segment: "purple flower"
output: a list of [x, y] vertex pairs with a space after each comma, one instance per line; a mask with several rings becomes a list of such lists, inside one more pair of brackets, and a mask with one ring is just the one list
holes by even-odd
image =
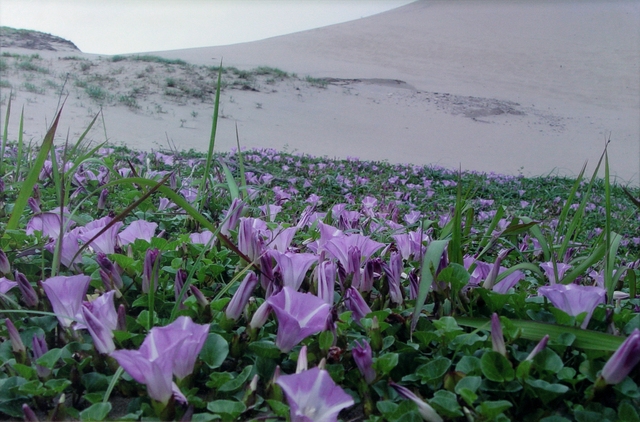
[[35, 307], [39, 304], [38, 296], [34, 288], [23, 274], [15, 270], [14, 276], [21, 294], [23, 301], [27, 307]]
[[234, 198], [220, 227], [220, 233], [226, 236], [229, 236], [230, 230], [234, 230], [238, 223], [245, 206], [244, 202], [237, 198]]
[[87, 328], [92, 337], [96, 349], [99, 353], [108, 354], [115, 350], [115, 345], [113, 341], [113, 332], [117, 327], [118, 318], [114, 303], [114, 299], [115, 291], [109, 291], [91, 302], [85, 302], [82, 307], [80, 313], [81, 318], [85, 324], [77, 324], [75, 329], [80, 329]]
[[189, 237], [192, 243], [197, 244], [204, 244], [204, 245], [208, 244], [212, 237], [213, 237], [213, 233], [207, 230], [206, 230], [201, 233], [192, 233]]
[[[48, 352], [48, 347], [43, 334], [34, 334], [32, 341], [32, 349], [34, 361], [38, 359]], [[36, 365], [36, 369], [39, 377], [44, 378], [48, 377], [51, 374], [51, 370], [41, 365]]]
[[391, 254], [389, 264], [382, 264], [387, 277], [389, 292], [389, 297], [392, 302], [399, 305], [403, 304], [403, 299], [401, 283], [402, 265], [402, 257], [400, 253], [396, 252]]
[[419, 413], [425, 421], [430, 422], [443, 422], [443, 420], [430, 405], [425, 402], [407, 388], [397, 384], [393, 382], [389, 382], [389, 385], [401, 396], [412, 401], [417, 404]]
[[344, 299], [345, 307], [352, 312], [353, 319], [357, 322], [368, 314], [372, 312], [372, 311], [358, 290], [353, 287], [348, 287], [345, 292]]
[[636, 327], [634, 330], [613, 354], [602, 369], [601, 376], [607, 384], [617, 384], [623, 381], [624, 379], [640, 361], [640, 330]]
[[104, 210], [106, 205], [106, 200], [109, 192], [107, 189], [103, 189], [100, 194], [97, 205], [97, 209], [100, 210]]
[[155, 231], [158, 226], [157, 224], [152, 222], [148, 222], [144, 220], [135, 220], [127, 227], [121, 232], [119, 233], [118, 237], [122, 245], [127, 245], [127, 244], [135, 242], [136, 239], [142, 239], [147, 242], [151, 242], [151, 238], [155, 235]]
[[0, 294], [5, 294], [10, 290], [16, 286], [18, 285], [18, 283], [10, 280], [5, 277], [1, 277], [3, 278], [0, 278]]
[[60, 276], [52, 277], [42, 282], [42, 286], [60, 323], [64, 327], [69, 327], [80, 310], [82, 302], [85, 297], [91, 278], [85, 275], [76, 275], [74, 276]]
[[555, 285], [558, 281], [563, 279], [565, 272], [571, 269], [571, 265], [559, 262], [555, 264], [556, 268], [557, 268], [558, 280], [556, 278], [554, 266], [554, 262], [547, 262], [540, 264], [540, 266], [549, 280], [551, 285]]
[[0, 274], [9, 274], [11, 270], [11, 267], [7, 256], [4, 251], [0, 249]]
[[182, 316], [168, 326], [152, 328], [143, 342], [139, 350], [118, 350], [110, 353], [134, 380], [140, 383], [146, 384], [149, 396], [156, 401], [166, 404], [173, 395], [180, 392], [172, 381], [172, 375], [182, 378], [190, 374], [196, 359], [206, 339], [209, 329], [207, 325], [194, 324], [189, 317]]
[[361, 345], [358, 341], [355, 341], [356, 346], [352, 350], [352, 355], [357, 366], [359, 370], [364, 377], [367, 384], [371, 384], [376, 378], [376, 373], [372, 365], [373, 364], [372, 357], [372, 352], [371, 348], [369, 344], [366, 340], [363, 340]]
[[333, 305], [334, 299], [334, 289], [336, 278], [336, 265], [330, 261], [322, 261], [317, 268], [317, 295], [329, 305]]
[[288, 352], [303, 339], [326, 329], [327, 325], [327, 320], [330, 310], [330, 306], [321, 299], [314, 295], [307, 293], [300, 293], [286, 285], [278, 294], [270, 296], [266, 301], [275, 313], [279, 324], [276, 340], [276, 344], [282, 352]]
[[547, 344], [549, 340], [549, 335], [545, 335], [534, 348], [530, 353], [525, 360], [529, 361], [534, 359], [536, 355], [546, 348]]
[[116, 267], [108, 258], [105, 253], [99, 252], [96, 256], [96, 260], [101, 269], [105, 273], [111, 290], [114, 287], [120, 289], [123, 287], [123, 282], [119, 271]]
[[165, 331], [168, 337], [175, 336], [181, 336], [186, 333], [186, 338], [181, 344], [177, 353], [178, 358], [173, 365], [173, 374], [180, 380], [191, 374], [193, 371], [196, 360], [207, 338], [209, 331], [209, 325], [203, 324], [196, 324], [189, 317], [183, 316], [177, 318], [174, 322], [164, 327], [159, 327], [153, 328], [157, 331]]
[[6, 318], [5, 323], [9, 337], [10, 341], [11, 341], [12, 349], [14, 353], [26, 353], [26, 348], [21, 338], [17, 329], [13, 323], [10, 319]]
[[234, 294], [226, 309], [225, 314], [228, 319], [237, 320], [241, 315], [244, 309], [244, 308], [258, 283], [258, 278], [254, 272], [249, 271]]
[[557, 308], [574, 317], [586, 312], [587, 314], [582, 323], [581, 328], [586, 328], [594, 310], [598, 305], [605, 302], [606, 291], [600, 287], [571, 284], [567, 285], [559, 284], [554, 284], [550, 286], [543, 286], [538, 289], [539, 294], [544, 296]]
[[144, 261], [142, 279], [142, 293], [148, 293], [151, 289], [154, 293], [157, 289], [158, 285], [160, 258], [160, 251], [156, 248], [147, 250]]
[[[59, 209], [54, 212], [45, 212], [40, 214], [34, 215], [28, 223], [27, 222], [26, 233], [30, 235], [37, 231], [42, 231], [43, 236], [55, 239], [59, 237], [61, 228], [60, 211]], [[63, 225], [68, 228], [72, 227], [75, 223], [67, 218], [69, 212], [65, 207], [62, 211], [63, 215]]]
[[507, 354], [501, 325], [499, 316], [494, 312], [491, 317], [491, 329], [492, 349], [506, 357]]
[[317, 255], [306, 253], [283, 253], [273, 250], [271, 254], [278, 264], [277, 269], [282, 276], [283, 285], [288, 286], [297, 291], [300, 287], [308, 270], [317, 259]]
[[[60, 261], [65, 267], [70, 268], [75, 264], [82, 262], [82, 258], [80, 255], [76, 255], [79, 250], [79, 243], [78, 245], [79, 237], [75, 230], [65, 234], [62, 238], [61, 236], [44, 246], [49, 252], [53, 253], [58, 242], [62, 241], [62, 245], [60, 251]], [[75, 259], [72, 263], [72, 260], [75, 256]]]
[[[112, 254], [115, 252], [115, 248], [117, 241], [118, 232], [124, 223], [121, 222], [117, 222], [110, 227], [96, 238], [90, 242], [90, 247], [96, 252], [101, 252], [107, 254]], [[88, 242], [96, 235], [103, 230], [103, 229], [111, 220], [110, 216], [109, 217], [94, 221], [86, 225], [84, 230], [80, 236], [80, 240], [84, 242]]]
[[240, 221], [238, 231], [238, 249], [248, 257], [253, 262], [257, 262], [262, 254], [263, 252], [263, 240], [260, 233], [261, 230], [266, 229], [266, 225], [262, 220], [251, 218], [240, 218]]
[[308, 421], [321, 422], [337, 421], [338, 414], [341, 410], [354, 404], [353, 398], [336, 385], [327, 371], [316, 367], [298, 374], [286, 375], [279, 376], [276, 382], [282, 389], [287, 399], [290, 409], [291, 422], [304, 422]]

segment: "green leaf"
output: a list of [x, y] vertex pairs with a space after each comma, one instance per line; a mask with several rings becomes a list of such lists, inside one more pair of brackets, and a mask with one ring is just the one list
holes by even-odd
[[620, 402], [618, 409], [618, 414], [619, 420], [627, 422], [640, 422], [640, 416], [634, 406], [627, 401]]
[[57, 394], [63, 392], [66, 388], [72, 384], [70, 380], [64, 379], [51, 379], [45, 383], [45, 387], [51, 390]]
[[439, 384], [451, 365], [451, 361], [447, 358], [440, 356], [421, 366], [416, 370], [416, 374], [420, 376], [423, 384], [429, 383], [431, 387], [435, 389], [432, 385]]
[[13, 369], [22, 377], [28, 380], [34, 379], [38, 378], [36, 370], [30, 366], [23, 365], [23, 364], [16, 363], [13, 365]]
[[106, 375], [95, 372], [90, 372], [82, 375], [81, 381], [83, 385], [88, 393], [97, 392], [102, 392], [106, 391], [109, 385], [109, 381]]
[[47, 352], [37, 359], [36, 363], [44, 367], [49, 369], [53, 369], [56, 364], [59, 360], [62, 353], [62, 349], [55, 348], [57, 349], [52, 349]]
[[540, 353], [535, 356], [533, 361], [535, 365], [538, 370], [543, 370], [552, 373], [556, 374], [560, 372], [564, 366], [562, 359], [552, 350], [548, 348], [544, 348]]
[[206, 382], [206, 386], [212, 389], [217, 389], [221, 386], [233, 379], [233, 375], [227, 372], [214, 372], [210, 374], [210, 381]]
[[387, 353], [375, 359], [374, 368], [379, 375], [382, 376], [387, 375], [398, 363], [398, 353]]
[[286, 418], [290, 415], [290, 411], [289, 406], [288, 406], [280, 401], [271, 399], [268, 399], [264, 401], [266, 401], [275, 414], [281, 418]]
[[318, 337], [319, 346], [321, 350], [326, 351], [330, 350], [329, 349], [332, 345], [334, 340], [334, 336], [332, 332], [327, 330], [322, 332], [321, 332]]
[[229, 352], [229, 346], [227, 341], [221, 336], [215, 333], [209, 333], [199, 356], [210, 369], [215, 369], [221, 366]]
[[478, 376], [468, 376], [461, 379], [456, 385], [454, 390], [458, 395], [460, 390], [465, 389], [475, 393], [480, 386], [482, 382], [482, 378]]
[[500, 382], [510, 381], [514, 379], [515, 373], [509, 361], [500, 353], [493, 351], [489, 351], [484, 353], [480, 360], [481, 360], [481, 370], [485, 377], [491, 381]]
[[[246, 406], [242, 403], [237, 401], [225, 400], [218, 400], [207, 403], [207, 410], [213, 413], [223, 415], [223, 419], [228, 419], [233, 420], [237, 418], [246, 410]], [[228, 416], [228, 418], [224, 418], [224, 416]]]
[[498, 401], [484, 401], [480, 406], [476, 407], [476, 411], [484, 416], [490, 420], [496, 417], [503, 412], [508, 409], [512, 407], [512, 403], [504, 400], [500, 400]]
[[94, 421], [92, 420], [100, 421], [105, 419], [108, 415], [112, 408], [112, 404], [108, 402], [106, 403], [96, 403], [92, 405], [88, 408], [80, 412], [80, 420], [83, 421]]
[[265, 358], [278, 358], [281, 353], [279, 349], [274, 342], [266, 340], [261, 340], [254, 342], [250, 343], [248, 347], [251, 352], [258, 356]]
[[455, 368], [456, 372], [461, 372], [467, 375], [467, 376], [472, 375], [481, 375], [481, 364], [480, 359], [474, 356], [463, 356], [458, 363]]
[[45, 395], [46, 390], [41, 382], [37, 380], [33, 380], [23, 384], [19, 387], [18, 391], [24, 394], [32, 395], [36, 396]]
[[534, 380], [529, 379], [525, 381], [529, 385], [534, 389], [544, 404], [546, 404], [552, 400], [567, 392], [570, 389], [566, 386], [561, 384], [552, 384], [540, 379]]
[[451, 287], [454, 292], [459, 292], [462, 288], [468, 284], [470, 278], [470, 274], [461, 264], [452, 263], [442, 270], [438, 275], [438, 280], [443, 282], [450, 283]]
[[219, 389], [220, 392], [234, 392], [240, 389], [244, 384], [247, 380], [253, 369], [253, 365], [250, 365], [245, 367], [241, 373], [238, 376], [222, 385]]
[[434, 396], [429, 400], [429, 404], [435, 409], [438, 414], [451, 418], [464, 416], [455, 394], [450, 392], [446, 390], [440, 390], [435, 392]]

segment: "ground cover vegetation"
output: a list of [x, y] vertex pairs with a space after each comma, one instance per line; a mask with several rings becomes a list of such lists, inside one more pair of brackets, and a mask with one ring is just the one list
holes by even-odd
[[636, 290], [640, 246], [637, 192], [610, 183], [606, 149], [598, 167], [604, 171], [604, 180], [581, 173], [575, 180], [552, 176], [531, 178], [457, 171], [437, 167], [335, 159], [265, 149], [215, 153], [215, 135], [222, 76], [219, 71], [209, 152], [134, 151], [121, 147], [88, 144], [84, 134], [74, 143], [55, 146], [53, 140], [61, 110], [41, 144], [36, 147], [7, 138], [6, 122], [1, 150], [0, 219], [0, 304], [3, 323], [0, 329], [0, 414], [4, 417], [29, 420], [207, 420], [534, 421], [639, 421], [640, 302]]

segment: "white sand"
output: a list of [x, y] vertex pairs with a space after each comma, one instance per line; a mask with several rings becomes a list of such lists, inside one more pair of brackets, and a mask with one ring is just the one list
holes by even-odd
[[[272, 85], [262, 81], [255, 85], [261, 92], [225, 89], [222, 96], [223, 117], [219, 122], [216, 149], [228, 150], [236, 145], [236, 123], [243, 147], [270, 147], [319, 155], [442, 165], [447, 167], [530, 175], [553, 172], [575, 175], [587, 159], [592, 170], [602, 151], [605, 139], [610, 137], [609, 155], [612, 170], [620, 179], [637, 185], [640, 177], [640, 3], [635, 1], [434, 1], [424, 0], [369, 18], [246, 44], [151, 53], [169, 58], [179, 58], [195, 64], [235, 66], [243, 70], [266, 65], [304, 76], [359, 80], [351, 81], [336, 80], [323, 89], [291, 78]], [[167, 136], [180, 148], [207, 149], [212, 105], [195, 101], [173, 102], [159, 94], [146, 100], [157, 102], [165, 113], [154, 113], [147, 108], [133, 113], [121, 105], [105, 107], [104, 114], [109, 140], [139, 148], [166, 146]], [[58, 97], [19, 91], [13, 109], [25, 106], [27, 134], [37, 140], [43, 131], [45, 119], [51, 120]], [[61, 134], [69, 127], [77, 134], [99, 107], [86, 99], [70, 97], [65, 108]], [[70, 52], [40, 53], [53, 69], [61, 69], [65, 62], [56, 58]], [[97, 141], [105, 139], [102, 127], [91, 133]], [[115, 90], [136, 80], [131, 74]], [[17, 131], [17, 113], [13, 113], [11, 128]]]

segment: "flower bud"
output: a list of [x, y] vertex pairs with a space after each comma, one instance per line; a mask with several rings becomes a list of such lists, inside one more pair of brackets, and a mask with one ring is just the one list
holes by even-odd
[[491, 319], [491, 330], [492, 346], [493, 350], [501, 354], [506, 357], [507, 354], [501, 325], [499, 317], [496, 313], [493, 313]]
[[37, 306], [39, 302], [37, 293], [23, 274], [15, 270], [14, 276], [22, 295], [22, 299], [26, 306], [31, 308]]
[[352, 316], [355, 321], [359, 322], [361, 318], [372, 312], [362, 296], [355, 287], [349, 287], [345, 293], [345, 299], [344, 301], [346, 308], [353, 312]]
[[530, 353], [526, 359], [524, 360], [529, 360], [527, 361], [533, 360], [535, 356], [539, 353], [545, 348], [547, 344], [549, 339], [549, 335], [545, 335]]
[[24, 403], [22, 406], [22, 409], [24, 417], [24, 421], [27, 422], [39, 422], [39, 420], [35, 413], [28, 405], [28, 404]]
[[412, 401], [417, 404], [419, 413], [425, 421], [432, 422], [443, 422], [443, 420], [430, 405], [425, 402], [417, 396], [407, 388], [394, 383], [395, 382], [389, 382], [389, 385], [401, 396]]
[[640, 361], [640, 330], [636, 327], [634, 330], [620, 346], [607, 362], [603, 368], [601, 374], [601, 378], [608, 384], [617, 384], [623, 381], [625, 378]]
[[151, 291], [155, 292], [158, 286], [159, 270], [159, 264], [160, 251], [156, 248], [148, 250], [145, 256], [143, 268], [142, 283], [142, 289], [143, 293], [149, 293], [151, 289]]
[[355, 362], [359, 370], [364, 377], [367, 384], [371, 384], [376, 378], [376, 373], [374, 369], [373, 370], [372, 351], [369, 343], [364, 339], [361, 344], [356, 340], [356, 346], [352, 350], [352, 355]]
[[[43, 334], [37, 334], [33, 336], [32, 345], [33, 356], [34, 360], [36, 360], [48, 352], [48, 347]], [[41, 365], [36, 365], [36, 369], [39, 377], [44, 378], [48, 377], [51, 373], [51, 370]]]
[[237, 320], [241, 315], [250, 297], [258, 283], [258, 278], [254, 272], [250, 271], [243, 280], [230, 301], [225, 312], [227, 318], [234, 320]]
[[0, 249], [0, 274], [9, 274], [11, 270], [10, 262], [9, 261], [7, 256], [4, 251]]
[[120, 304], [117, 310], [117, 321], [116, 330], [122, 331], [126, 331], [127, 327], [126, 320], [126, 310], [124, 305]]
[[10, 319], [6, 318], [5, 322], [12, 347], [14, 353], [26, 353], [26, 348], [20, 337], [18, 330]]
[[298, 374], [308, 369], [307, 348], [306, 344], [301, 349], [299, 353], [297, 363], [296, 370], [296, 374]]
[[109, 193], [107, 189], [103, 189], [100, 194], [97, 205], [97, 209], [100, 210], [104, 210], [106, 206], [106, 202], [108, 194]]

